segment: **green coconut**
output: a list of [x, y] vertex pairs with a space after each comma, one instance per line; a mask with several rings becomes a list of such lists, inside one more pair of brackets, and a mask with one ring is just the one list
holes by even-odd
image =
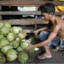
[[25, 41], [21, 41], [20, 46], [23, 50], [24, 49], [27, 48], [29, 44]]
[[11, 26], [12, 25], [8, 22], [4, 22], [4, 27], [6, 27], [10, 28]]
[[26, 50], [30, 53], [34, 53], [35, 52], [35, 48], [34, 48], [30, 50]]
[[4, 24], [2, 23], [4, 22], [0, 22], [0, 28], [2, 28]]
[[9, 32], [9, 28], [7, 27], [3, 27], [0, 29], [0, 33], [4, 35], [8, 34]]
[[5, 54], [6, 54], [8, 50], [14, 48], [12, 46], [8, 45], [3, 47], [2, 46], [1, 51]]
[[21, 39], [24, 39], [25, 37], [25, 33], [21, 32], [22, 33], [18, 33], [18, 37]]
[[24, 52], [20, 52], [18, 55], [18, 61], [22, 63], [23, 64], [27, 63], [28, 59], [29, 59], [28, 54]]
[[9, 44], [9, 42], [6, 38], [2, 38], [0, 41], [0, 47], [1, 49], [4, 45], [5, 46]]
[[4, 38], [4, 37], [1, 33], [0, 35], [0, 39]]
[[16, 50], [12, 49], [9, 49], [6, 54], [7, 59], [8, 61], [12, 61], [16, 59], [17, 58], [17, 54]]
[[2, 64], [6, 62], [6, 59], [4, 55], [0, 52], [0, 64]]
[[14, 33], [18, 33], [22, 31], [22, 29], [23, 28], [14, 26], [12, 29]]
[[15, 38], [15, 34], [11, 32], [9, 34], [8, 32], [7, 38], [9, 41], [13, 41]]
[[19, 46], [17, 49], [18, 52], [23, 51], [23, 49]]
[[19, 42], [17, 41], [13, 41], [12, 44], [13, 48], [17, 48], [19, 46]]
[[17, 36], [16, 41], [20, 42], [20, 38], [18, 37]]

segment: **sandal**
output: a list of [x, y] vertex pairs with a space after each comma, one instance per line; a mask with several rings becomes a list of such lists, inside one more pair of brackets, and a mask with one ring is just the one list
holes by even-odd
[[42, 57], [37, 59], [49, 59], [53, 57], [51, 56], [52, 57], [47, 57], [42, 55], [40, 56]]
[[54, 49], [51, 50], [56, 51], [57, 51], [61, 48], [57, 47]]

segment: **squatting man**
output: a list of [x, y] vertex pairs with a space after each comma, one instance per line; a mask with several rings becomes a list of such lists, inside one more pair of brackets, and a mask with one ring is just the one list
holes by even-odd
[[[49, 24], [46, 26], [39, 29], [33, 32], [36, 34], [38, 34], [40, 31], [39, 39], [42, 41], [39, 43], [34, 45], [30, 44], [26, 49], [29, 50], [33, 48], [40, 47], [44, 46], [46, 52], [43, 54], [37, 57], [40, 59], [52, 58], [52, 55], [49, 48], [52, 44], [53, 45], [57, 47], [60, 47], [59, 43], [61, 39], [64, 39], [64, 20], [62, 20], [62, 18], [58, 16], [55, 16], [55, 6], [51, 3], [47, 3], [45, 4], [40, 6], [38, 10], [41, 11], [41, 15], [42, 15], [44, 20], [48, 22], [49, 20]], [[51, 27], [52, 25], [52, 31], [51, 32], [45, 31], [47, 30]], [[64, 43], [64, 41], [61, 42]]]

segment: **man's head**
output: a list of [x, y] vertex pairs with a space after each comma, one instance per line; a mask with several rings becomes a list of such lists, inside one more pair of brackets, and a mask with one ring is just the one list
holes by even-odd
[[48, 19], [49, 15], [53, 15], [55, 12], [55, 6], [51, 3], [47, 3], [45, 4], [40, 6], [38, 10], [42, 12], [41, 13], [44, 17], [45, 20], [50, 20]]

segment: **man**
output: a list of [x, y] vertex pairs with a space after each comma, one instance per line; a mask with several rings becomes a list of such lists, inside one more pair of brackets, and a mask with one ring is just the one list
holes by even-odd
[[[41, 31], [39, 38], [42, 42], [39, 43], [34, 45], [31, 45], [31, 44], [27, 48], [27, 49], [31, 49], [36, 47], [41, 47], [44, 46], [46, 51], [44, 54], [42, 54], [41, 56], [38, 56], [39, 59], [51, 58], [52, 57], [52, 55], [49, 48], [51, 45], [54, 45], [58, 47], [61, 47], [59, 46], [60, 38], [62, 39], [64, 39], [64, 20], [61, 19], [60, 17], [54, 15], [55, 12], [55, 6], [52, 3], [46, 3], [46, 4], [42, 5], [39, 8], [40, 11], [41, 11], [41, 13], [44, 18], [44, 20], [49, 21], [49, 25], [45, 27], [43, 27], [44, 28], [38, 29], [38, 30], [34, 31], [35, 34], [36, 34]], [[48, 31], [43, 31], [43, 30], [48, 30], [49, 27], [51, 27], [50, 25], [52, 25], [52, 31], [50, 33]], [[52, 24], [50, 24], [51, 22]], [[58, 37], [58, 36], [60, 36]], [[59, 37], [61, 37], [59, 38]]]

